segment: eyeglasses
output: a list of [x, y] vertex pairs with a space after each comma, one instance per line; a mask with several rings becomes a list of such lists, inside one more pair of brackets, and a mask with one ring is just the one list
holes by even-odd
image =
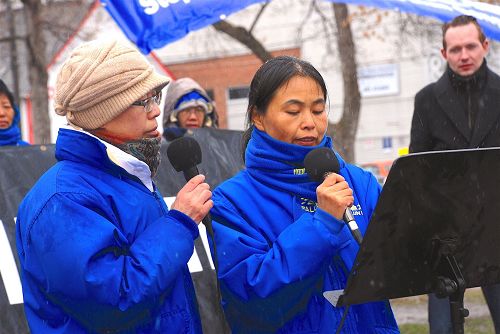
[[195, 106], [197, 107], [190, 107], [179, 111], [178, 115], [182, 117], [186, 117], [189, 115], [194, 114], [197, 116], [204, 116], [205, 114], [205, 110], [204, 108], [200, 106]]
[[146, 99], [133, 102], [132, 105], [137, 106], [142, 106], [144, 107], [144, 111], [147, 113], [151, 112], [153, 109], [153, 103], [155, 103], [158, 105], [160, 104], [162, 96], [162, 92], [160, 91], [154, 95]]

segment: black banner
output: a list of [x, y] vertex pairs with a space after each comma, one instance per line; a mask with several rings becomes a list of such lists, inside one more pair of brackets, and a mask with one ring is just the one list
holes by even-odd
[[[15, 222], [18, 206], [26, 194], [42, 174], [56, 162], [54, 155], [54, 145], [44, 146], [12, 147], [0, 147], [0, 275], [2, 279], [0, 286], [0, 334], [14, 334], [29, 333], [24, 313], [19, 275], [19, 262], [17, 256], [15, 237]], [[200, 143], [203, 159], [199, 169], [213, 189], [220, 183], [233, 175], [243, 167], [241, 153], [241, 132], [211, 129], [199, 129], [189, 133]], [[188, 265], [194, 282], [204, 333], [220, 334], [230, 332], [218, 305], [215, 274], [204, 227], [200, 223], [200, 237], [195, 241], [195, 251]], [[169, 197], [173, 197], [186, 182], [182, 174], [175, 171], [168, 160], [166, 153], [168, 142], [161, 146], [162, 161], [155, 182], [168, 203]]]

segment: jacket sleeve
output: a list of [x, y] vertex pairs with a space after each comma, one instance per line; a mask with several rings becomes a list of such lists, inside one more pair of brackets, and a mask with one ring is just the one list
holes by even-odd
[[[354, 166], [349, 169], [345, 169], [344, 177], [348, 180], [350, 186], [354, 191], [358, 199], [363, 215], [354, 217], [357, 224], [363, 236], [365, 236], [369, 223], [379, 199], [382, 188], [373, 174], [356, 166]], [[352, 236], [351, 232], [347, 229], [352, 242], [339, 250], [339, 254], [344, 264], [347, 271], [351, 271], [357, 254], [359, 250], [359, 246]]]
[[409, 152], [411, 153], [422, 152], [432, 150], [432, 138], [429, 126], [431, 125], [427, 118], [430, 113], [429, 98], [430, 87], [421, 91], [415, 96], [414, 107], [414, 111], [412, 119]]
[[267, 331], [272, 331], [293, 317], [306, 306], [314, 290], [321, 292], [322, 278], [333, 255], [349, 243], [350, 236], [344, 223], [320, 209], [313, 214], [304, 214], [297, 220], [284, 229], [274, 241], [269, 240], [254, 226], [267, 224], [264, 222], [254, 222], [250, 225], [232, 204], [216, 191], [214, 195], [214, 208], [212, 212], [219, 267], [219, 274], [228, 318], [240, 317], [250, 324], [261, 323]]
[[160, 305], [168, 290], [179, 276], [193, 252], [194, 240], [198, 235], [198, 228], [191, 219], [178, 211], [172, 210], [162, 217], [145, 228], [140, 234], [135, 236], [123, 235], [115, 225], [105, 218], [92, 196], [84, 194], [54, 194], [28, 228], [26, 240], [24, 242], [24, 266], [27, 273], [35, 278], [47, 299], [60, 307], [86, 327], [113, 332], [123, 327], [141, 323], [150, 316], [149, 311]]

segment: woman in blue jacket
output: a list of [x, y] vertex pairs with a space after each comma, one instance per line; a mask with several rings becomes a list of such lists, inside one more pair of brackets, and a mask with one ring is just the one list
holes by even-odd
[[21, 132], [19, 128], [20, 116], [19, 108], [15, 104], [13, 95], [3, 81], [0, 79], [0, 146], [25, 146], [29, 144], [21, 139]]
[[123, 333], [146, 334], [181, 333], [198, 334], [202, 331], [194, 289], [187, 263], [193, 252], [194, 241], [199, 235], [197, 224], [208, 212], [212, 205], [210, 190], [202, 175], [195, 176], [181, 189], [169, 211], [153, 180], [160, 162], [159, 155], [161, 136], [157, 128], [161, 90], [170, 80], [156, 72], [138, 50], [127, 44], [109, 39], [85, 43], [76, 48], [62, 66], [57, 77], [55, 95], [55, 112], [67, 118], [69, 125], [59, 130], [55, 151], [58, 162], [43, 175], [26, 196], [19, 208], [16, 226], [16, 239], [21, 268], [25, 313], [32, 334], [50, 334]]
[[[279, 57], [266, 62], [255, 74], [250, 87], [247, 120], [249, 127], [244, 136], [245, 147], [244, 154], [246, 169], [222, 184], [213, 192], [214, 207], [212, 211], [223, 302], [227, 319], [234, 333], [334, 333], [346, 309], [333, 307], [322, 295], [323, 291], [343, 289], [359, 247], [341, 219], [346, 208], [350, 207], [362, 232], [365, 232], [380, 193], [380, 187], [373, 175], [345, 162], [337, 154], [340, 164], [340, 174], [331, 174], [320, 184], [310, 181], [302, 165], [307, 152], [320, 147], [332, 148], [332, 139], [325, 135], [328, 121], [326, 108], [327, 92], [325, 83], [319, 72], [310, 63], [291, 57]], [[352, 306], [347, 313], [341, 333], [399, 333], [389, 302], [376, 302]]]

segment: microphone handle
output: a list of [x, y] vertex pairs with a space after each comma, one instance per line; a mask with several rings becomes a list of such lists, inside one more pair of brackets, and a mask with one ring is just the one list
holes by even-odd
[[[202, 222], [205, 226], [210, 237], [214, 238], [214, 234], [212, 226], [212, 220], [209, 213], [202, 219]], [[194, 177], [194, 176], [199, 175], [199, 171], [196, 165], [192, 167], [183, 171], [186, 181], [188, 181]]]
[[210, 214], [211, 213], [207, 213], [207, 214], [202, 220], [202, 222], [205, 226], [209, 235], [214, 239], [214, 234], [212, 224], [212, 220]]
[[344, 221], [348, 226], [355, 240], [357, 241], [358, 245], [361, 245], [363, 239], [357, 224], [356, 223], [353, 215], [350, 209], [348, 207], [345, 211], [343, 219]]
[[191, 179], [197, 175], [199, 175], [199, 172], [197, 166], [193, 166], [195, 167], [192, 167], [183, 171], [184, 175], [185, 178], [187, 182]]
[[[222, 300], [219, 282], [218, 275], [219, 270], [218, 267], [218, 263], [217, 250], [216, 246], [214, 233], [212, 225], [212, 220], [209, 212], [202, 220], [202, 223], [206, 226], [207, 233], [212, 240], [213, 253], [212, 256], [214, 264], [215, 270], [215, 280], [217, 293], [216, 293], [218, 305], [221, 307], [221, 300]], [[200, 174], [196, 165], [190, 168], [182, 171], [187, 182], [195, 176]], [[218, 310], [223, 314], [222, 308]]]
[[[344, 221], [348, 226], [351, 232], [351, 233], [358, 244], [359, 245], [361, 245], [363, 239], [361, 234], [350, 209], [346, 208], [343, 218]], [[336, 172], [332, 171], [328, 171], [330, 172], [325, 172], [323, 176], [323, 181], [330, 174]]]

